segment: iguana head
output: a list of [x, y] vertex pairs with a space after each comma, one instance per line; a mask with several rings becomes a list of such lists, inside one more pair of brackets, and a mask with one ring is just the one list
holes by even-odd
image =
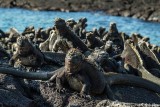
[[110, 23], [110, 26], [107, 39], [108, 40], [112, 41], [114, 45], [121, 46], [122, 48], [123, 44], [123, 40], [121, 36], [118, 31], [117, 26], [116, 28], [116, 23]]
[[105, 51], [98, 49], [96, 50], [88, 57], [92, 59], [92, 58], [96, 59], [94, 60], [100, 64], [104, 62], [103, 61], [109, 58], [109, 54]]
[[90, 41], [94, 41], [95, 37], [95, 36], [93, 32], [90, 32], [86, 33], [86, 39]]
[[105, 51], [110, 52], [112, 51], [112, 47], [113, 43], [112, 41], [106, 41], [105, 48], [104, 46], [105, 50]]
[[87, 22], [87, 18], [83, 17], [85, 18], [81, 18], [80, 17], [79, 22], [86, 23]]
[[132, 33], [131, 36], [131, 38], [134, 44], [134, 46], [138, 45], [139, 38], [138, 37], [136, 33]]
[[74, 27], [75, 24], [76, 26], [77, 22], [73, 19], [68, 19], [66, 22], [66, 24], [72, 28]]
[[35, 31], [35, 30], [34, 26], [29, 26], [25, 28], [24, 32], [28, 32]]
[[82, 63], [84, 59], [84, 55], [80, 52], [80, 50], [73, 48], [69, 50], [65, 58], [65, 67], [67, 74], [73, 74], [79, 71], [81, 68]]
[[116, 23], [112, 22], [110, 23], [109, 32], [112, 33], [118, 33], [118, 30], [116, 26]]
[[127, 40], [124, 45], [124, 49], [121, 55], [121, 57], [125, 60], [125, 64], [129, 64], [131, 66], [136, 69], [142, 66], [143, 66], [143, 60], [142, 60], [140, 55], [137, 49], [134, 47], [132, 42], [130, 41], [132, 40]]
[[153, 60], [157, 62], [158, 64], [159, 62], [159, 61], [156, 56], [153, 52], [152, 49], [151, 51], [147, 45], [147, 42], [142, 41], [142, 42], [139, 43], [139, 47], [141, 51], [142, 53], [143, 51], [143, 54], [147, 55], [149, 57]]
[[103, 34], [104, 31], [105, 33], [106, 28], [104, 27], [100, 27], [98, 31], [99, 31], [99, 34]]
[[58, 29], [62, 28], [66, 26], [66, 23], [64, 19], [60, 18], [56, 18], [54, 22], [56, 28]]
[[80, 23], [81, 27], [84, 28], [87, 26], [86, 21], [87, 23], [87, 18], [83, 17], [85, 18], [80, 18], [78, 23]]
[[6, 41], [7, 42], [16, 42], [16, 40], [20, 35], [17, 30], [18, 29], [12, 28], [10, 28], [10, 32], [9, 36]]
[[31, 44], [28, 39], [29, 38], [25, 36], [21, 36], [17, 38], [17, 42], [16, 42], [19, 53], [20, 54], [27, 54], [31, 49], [30, 50]]

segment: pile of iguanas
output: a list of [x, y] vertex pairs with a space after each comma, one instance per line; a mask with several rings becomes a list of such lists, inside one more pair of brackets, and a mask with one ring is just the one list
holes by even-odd
[[[72, 19], [66, 21], [60, 18], [56, 18], [54, 22], [54, 26], [45, 30], [41, 28], [36, 31], [33, 26], [26, 28], [23, 33], [19, 33], [15, 28], [11, 28], [9, 32], [5, 32], [1, 31], [0, 42], [0, 58], [7, 57], [10, 59], [8, 62], [11, 66], [7, 68], [2, 63], [0, 66], [0, 73], [7, 74], [26, 79], [41, 80], [45, 80], [48, 82], [55, 82], [58, 92], [63, 92], [66, 84], [70, 87], [76, 91], [80, 92], [80, 96], [85, 98], [90, 96], [90, 95], [106, 93], [109, 99], [116, 100], [112, 91], [110, 87], [113, 85], [130, 85], [147, 89], [155, 92], [156, 93], [160, 94], [160, 51], [160, 47], [150, 44], [149, 39], [144, 37], [139, 34], [133, 34], [130, 36], [122, 32], [118, 32], [118, 30], [115, 23], [111, 23], [110, 26], [109, 31], [106, 31], [106, 29], [101, 27], [92, 31], [86, 31], [87, 22], [87, 18], [82, 18], [77, 22]], [[36, 72], [37, 68], [41, 68], [44, 65], [48, 65], [48, 64], [61, 67], [55, 71], [47, 72]], [[26, 68], [30, 71], [35, 71], [35, 72], [25, 72]], [[18, 70], [14, 68], [19, 68]]]

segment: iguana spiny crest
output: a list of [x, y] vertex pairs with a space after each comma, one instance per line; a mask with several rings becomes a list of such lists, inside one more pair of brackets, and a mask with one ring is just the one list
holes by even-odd
[[69, 50], [66, 56], [65, 61], [65, 66], [67, 74], [72, 74], [79, 71], [81, 67], [82, 63], [85, 58], [84, 56], [80, 51], [80, 50], [73, 48]]

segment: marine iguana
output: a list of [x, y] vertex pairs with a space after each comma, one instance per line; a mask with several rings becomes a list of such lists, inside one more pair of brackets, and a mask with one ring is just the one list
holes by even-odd
[[52, 29], [53, 28], [42, 29], [44, 28], [39, 28], [39, 29], [35, 31], [35, 36], [33, 40], [36, 44], [39, 44], [47, 40], [50, 34], [50, 32]]
[[68, 19], [66, 22], [67, 25], [73, 30], [74, 25], [78, 24], [77, 23], [74, 19]]
[[109, 54], [105, 51], [100, 49], [96, 49], [95, 51], [91, 53], [88, 57], [88, 59], [93, 61], [94, 62], [98, 64], [96, 65], [101, 66], [98, 68], [102, 68], [104, 72], [112, 72], [123, 73], [126, 71], [119, 65], [121, 64], [118, 64], [114, 58], [109, 57]]
[[109, 40], [110, 41], [112, 41], [115, 46], [116, 44], [116, 46], [121, 48], [123, 51], [123, 46], [124, 46], [122, 37], [121, 36], [119, 32], [118, 31], [117, 26], [116, 28], [116, 23], [112, 23], [114, 22], [110, 23], [110, 25], [108, 33], [103, 37], [103, 41], [105, 41], [105, 42]]
[[97, 38], [96, 39], [96, 35], [92, 32], [87, 32], [86, 35], [86, 44], [88, 48], [93, 49], [96, 47], [100, 47], [104, 45], [104, 43]]
[[73, 28], [74, 33], [78, 36], [83, 39], [85, 38], [85, 36], [83, 32], [87, 26], [86, 21], [87, 23], [87, 18], [83, 17], [85, 18], [80, 18], [77, 23], [77, 24], [74, 25]]
[[[63, 39], [67, 39], [65, 40], [69, 43], [68, 44], [72, 45], [69, 47], [78, 48], [82, 51], [84, 52], [88, 51], [88, 48], [87, 47], [76, 35], [66, 24], [65, 20], [61, 19], [62, 18], [59, 18], [55, 19], [55, 32], [57, 36], [56, 42], [54, 43], [62, 43], [57, 41], [61, 41]], [[54, 50], [57, 50], [55, 49], [57, 48], [53, 47]], [[55, 46], [59, 44], [57, 44], [52, 45]]]
[[29, 42], [28, 38], [25, 36], [21, 36], [19, 37], [18, 38], [16, 43], [17, 45], [15, 54], [11, 57], [11, 58], [9, 62], [9, 64], [14, 66], [17, 67], [23, 67], [21, 66], [27, 67], [31, 67], [35, 68], [39, 67], [44, 64], [48, 63], [51, 64], [56, 64], [57, 66], [57, 63], [49, 57], [48, 57], [42, 53], [39, 49], [34, 46], [33, 45], [31, 42]]
[[160, 65], [159, 61], [157, 57], [151, 49], [149, 49], [153, 46], [148, 42], [146, 42], [146, 41], [150, 40], [145, 37], [139, 37], [138, 34], [133, 33], [131, 37], [131, 43], [132, 41], [135, 48], [138, 52], [140, 56], [144, 63], [144, 64], [143, 66], [150, 72], [154, 75], [158, 77], [160, 77]]
[[[71, 49], [67, 54], [65, 60], [65, 68], [61, 70], [51, 77], [50, 81], [52, 81], [56, 80], [56, 84], [59, 91], [63, 89], [63, 85], [67, 82], [71, 88], [79, 92], [81, 96], [85, 96], [87, 94], [102, 94], [104, 91], [107, 92], [108, 97], [113, 100], [114, 98], [114, 96], [109, 86], [112, 85], [117, 84], [134, 85], [145, 88], [150, 89], [151, 87], [149, 86], [148, 88], [147, 84], [149, 84], [151, 85], [152, 83], [146, 80], [142, 79], [142, 81], [141, 80], [141, 78], [130, 75], [124, 74], [123, 75], [119, 74], [113, 74], [118, 77], [113, 77], [115, 81], [112, 81], [112, 76], [101, 72], [98, 68], [97, 66], [87, 59], [85, 59], [81, 52], [76, 49]], [[159, 85], [156, 85], [159, 90], [160, 88]], [[111, 77], [109, 80], [107, 78], [108, 76]], [[141, 83], [143, 80], [144, 83], [143, 84]], [[159, 93], [160, 90], [159, 91], [155, 91]], [[122, 75], [120, 76], [117, 75]]]
[[64, 52], [69, 51], [67, 50], [73, 47], [74, 48], [78, 48], [84, 52], [86, 52], [88, 49], [86, 45], [81, 41], [79, 37], [77, 37], [77, 35], [73, 32], [69, 26], [67, 26], [65, 20], [61, 19], [62, 18], [57, 18], [56, 20], [55, 18], [55, 23], [54, 30], [52, 30], [50, 35], [48, 39], [44, 42], [39, 45], [41, 46], [39, 46], [41, 50], [46, 51], [53, 51], [51, 52], [57, 51], [60, 47]]
[[146, 69], [154, 75], [160, 78], [160, 63], [158, 59], [154, 53], [151, 49], [148, 48], [150, 47], [148, 47], [146, 42], [142, 41], [143, 42], [138, 43], [139, 47], [139, 52], [141, 55], [145, 63], [145, 65]]
[[124, 60], [125, 68], [127, 64], [128, 65], [129, 65], [138, 71], [138, 75], [143, 78], [153, 82], [158, 85], [160, 85], [160, 79], [151, 74], [144, 66], [144, 62], [145, 63], [142, 59], [141, 56], [136, 48], [135, 48], [130, 40], [127, 40], [125, 43], [123, 52], [122, 52], [121, 56]]
[[114, 96], [109, 86], [114, 85], [118, 85], [116, 84], [122, 85], [120, 84], [127, 85], [131, 85], [140, 87], [148, 89], [157, 93], [160, 93], [160, 86], [149, 81], [132, 75], [122, 74], [113, 74], [109, 73], [105, 74], [98, 69], [97, 66], [96, 66], [88, 60], [84, 58], [84, 57], [80, 51], [76, 49], [71, 49], [68, 53], [65, 59], [65, 66], [60, 68], [55, 71], [49, 72], [26, 72], [20, 71], [14, 68], [7, 67], [3, 67], [3, 65], [0, 66], [0, 73], [12, 75], [22, 78], [24, 78], [36, 80], [44, 80], [55, 81], [56, 79], [56, 82], [58, 90], [61, 90], [63, 87], [63, 83], [68, 82], [70, 87], [79, 92], [81, 92], [81, 94], [84, 98], [86, 95], [84, 94], [101, 94], [104, 92], [106, 92], [109, 97], [109, 99], [113, 99], [114, 101]]
[[158, 46], [153, 45], [151, 49], [154, 54], [155, 54], [159, 61], [160, 63], [160, 47]]

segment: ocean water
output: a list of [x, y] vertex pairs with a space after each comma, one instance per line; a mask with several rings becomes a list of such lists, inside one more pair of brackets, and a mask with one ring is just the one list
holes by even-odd
[[76, 22], [79, 18], [86, 17], [88, 20], [87, 25], [88, 23], [87, 30], [91, 30], [94, 28], [98, 28], [101, 26], [105, 27], [108, 31], [109, 23], [111, 22], [115, 22], [117, 23], [117, 27], [119, 31], [120, 32], [124, 32], [130, 35], [133, 33], [139, 33], [143, 35], [144, 36], [150, 37], [151, 43], [156, 44], [160, 46], [160, 23], [150, 22], [148, 22], [136, 19], [124, 17], [120, 17], [107, 15], [102, 12], [68, 12], [48, 11], [34, 11], [22, 9], [15, 8], [11, 9], [5, 8], [0, 8], [0, 29], [4, 30], [2, 31], [7, 31], [10, 29], [8, 28], [15, 27], [20, 32], [22, 32], [25, 28], [26, 27], [32, 25], [36, 28], [42, 27], [45, 28], [52, 27], [54, 23], [54, 19], [59, 17], [62, 18], [67, 19], [65, 20], [72, 18], [76, 20]]

